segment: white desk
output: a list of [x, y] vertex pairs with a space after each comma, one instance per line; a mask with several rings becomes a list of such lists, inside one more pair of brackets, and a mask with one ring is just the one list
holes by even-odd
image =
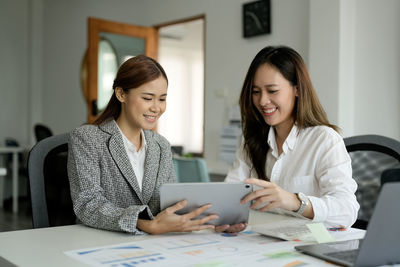
[[[24, 151], [24, 147], [0, 147], [0, 154], [12, 154], [12, 186], [13, 206], [12, 208], [14, 213], [18, 213], [18, 167], [19, 169], [18, 162], [18, 153], [20, 153]], [[0, 204], [2, 207], [3, 200], [4, 182], [1, 176], [0, 179], [0, 198], [1, 204]]]
[[[124, 243], [153, 238], [158, 238], [161, 236], [133, 236], [129, 234], [95, 229], [80, 225], [26, 230], [0, 233], [0, 256], [18, 266], [38, 266], [42, 267], [51, 266], [88, 266], [64, 254], [65, 251]], [[258, 213], [252, 211], [249, 224], [257, 224], [270, 217], [264, 213]], [[327, 266], [333, 266], [321, 260], [321, 261], [308, 256], [304, 256], [317, 263], [316, 265]], [[274, 221], [279, 219], [272, 218]]]

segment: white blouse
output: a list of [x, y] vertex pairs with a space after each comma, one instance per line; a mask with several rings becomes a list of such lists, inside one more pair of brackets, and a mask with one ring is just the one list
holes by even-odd
[[[266, 164], [266, 174], [270, 181], [275, 183], [287, 191], [294, 193], [302, 192], [307, 195], [313, 206], [315, 222], [323, 222], [329, 227], [336, 227], [340, 226], [349, 227], [355, 222], [359, 208], [355, 195], [357, 185], [352, 176], [351, 160], [348, 154], [341, 136], [332, 128], [325, 126], [310, 127], [300, 130], [294, 124], [282, 147], [283, 152], [279, 156], [273, 127], [270, 128], [268, 139], [269, 148]], [[225, 180], [227, 182], [235, 182], [242, 181], [250, 177], [258, 177], [242, 146], [237, 152], [235, 161]]]
[[142, 146], [138, 152], [137, 149], [135, 145], [133, 145], [123, 133], [119, 127], [118, 127], [120, 131], [122, 136], [125, 149], [135, 174], [140, 190], [142, 190], [145, 163], [146, 151], [147, 144], [143, 130], [141, 130]]

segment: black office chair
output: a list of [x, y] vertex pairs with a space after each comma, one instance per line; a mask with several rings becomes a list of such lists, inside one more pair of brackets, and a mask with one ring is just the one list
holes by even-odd
[[46, 126], [42, 124], [36, 124], [34, 127], [35, 137], [37, 142], [38, 142], [48, 137], [53, 136], [53, 134], [49, 127]]
[[70, 189], [67, 171], [68, 139], [70, 134], [66, 133], [46, 138], [35, 145], [29, 153], [28, 162], [28, 174], [29, 178], [32, 213], [32, 218], [33, 228], [38, 228], [76, 224], [76, 219], [70, 194]]
[[183, 146], [171, 146], [172, 154], [178, 156], [182, 156], [183, 152]]
[[371, 216], [377, 200], [381, 186], [381, 178], [385, 170], [396, 168], [400, 168], [400, 142], [394, 139], [378, 135], [361, 135], [357, 136], [344, 138], [344, 142], [352, 160], [353, 176], [357, 183], [358, 187], [356, 194], [357, 199], [360, 204], [360, 208], [357, 221], [352, 227], [366, 229], [369, 220]]
[[382, 172], [381, 179], [381, 185], [388, 182], [400, 182], [400, 168], [396, 168], [398, 169], [389, 169]]

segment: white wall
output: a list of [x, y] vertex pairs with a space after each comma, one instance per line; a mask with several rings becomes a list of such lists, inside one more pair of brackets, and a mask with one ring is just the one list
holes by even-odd
[[4, 137], [11, 137], [20, 142], [27, 142], [28, 120], [28, 100], [29, 48], [29, 9], [28, 0], [13, 1], [11, 0], [1, 0], [0, 9], [0, 106], [0, 146], [4, 145]]
[[368, 134], [381, 134], [399, 140], [400, 136], [400, 40], [400, 33], [398, 29], [400, 18], [397, 13], [400, 9], [400, 2], [395, 0], [340, 0], [336, 1], [324, 0], [310, 0], [310, 44], [309, 65], [312, 80], [330, 120], [341, 127], [344, 136]]
[[339, 67], [339, 23], [339, 1], [321, 0], [310, 0], [310, 22], [309, 69], [313, 84], [322, 104], [326, 111], [329, 119], [334, 124], [338, 124], [338, 109], [339, 101], [338, 97]]
[[142, 19], [145, 15], [138, 7], [141, 1], [129, 0], [110, 1], [104, 0], [87, 0], [83, 1], [77, 0], [66, 1], [58, 0], [44, 0], [44, 54], [43, 75], [44, 79], [43, 84], [43, 121], [53, 129], [56, 133], [60, 133], [68, 131], [86, 122], [87, 116], [87, 108], [81, 91], [80, 80], [80, 70], [82, 59], [87, 47], [87, 19], [89, 16], [118, 21], [141, 24]]
[[[308, 0], [296, 1], [284, 0], [272, 1], [272, 34], [248, 39], [242, 38], [241, 6], [245, 1], [241, 0], [197, 1], [177, 0], [165, 2], [150, 0], [148, 6], [152, 16], [148, 17], [148, 25], [154, 24], [175, 19], [206, 13], [206, 25], [205, 96], [206, 107], [205, 112], [205, 158], [210, 169], [214, 172], [226, 172], [229, 166], [219, 162], [219, 138], [221, 127], [227, 123], [228, 107], [237, 102], [243, 81], [251, 60], [260, 49], [268, 45], [277, 44], [286, 44], [293, 47], [307, 58], [308, 54]], [[219, 90], [227, 90], [227, 94], [224, 98], [216, 96]]]
[[[87, 113], [80, 87], [79, 69], [87, 44], [87, 17], [91, 16], [142, 25], [152, 25], [202, 14], [206, 14], [206, 42], [205, 99], [206, 103], [205, 126], [205, 156], [211, 170], [219, 172], [226, 171], [227, 165], [217, 163], [220, 127], [226, 123], [228, 106], [236, 102], [246, 71], [254, 55], [264, 46], [274, 44], [285, 44], [297, 49], [309, 65], [314, 84], [330, 119], [344, 128], [344, 135], [376, 133], [400, 139], [400, 83], [399, 79], [400, 65], [400, 33], [397, 29], [400, 18], [396, 13], [400, 10], [400, 2], [395, 0], [347, 0], [272, 0], [272, 34], [248, 39], [242, 39], [241, 5], [248, 0], [144, 0], [68, 0], [1, 0], [0, 25], [1, 32], [0, 53], [0, 126], [0, 142], [7, 136], [13, 136], [23, 143], [28, 143], [32, 138], [32, 123], [41, 121], [49, 125], [55, 133], [65, 132], [85, 122]], [[216, 95], [226, 90], [228, 96], [220, 98]], [[346, 88], [354, 88], [347, 98]]]
[[[244, 0], [205, 0], [201, 1], [193, 0], [176, 0], [162, 1], [158, 0], [140, 1], [102, 1], [96, 0], [74, 1], [46, 0], [44, 11], [44, 77], [43, 120], [57, 132], [65, 132], [86, 121], [86, 108], [81, 93], [79, 83], [79, 66], [86, 47], [86, 17], [91, 16], [148, 26], [202, 14], [206, 15], [205, 101], [206, 105], [205, 116], [205, 156], [211, 171], [224, 172], [228, 169], [227, 165], [218, 163], [219, 132], [221, 128], [227, 121], [227, 110], [228, 106], [238, 101], [238, 97], [244, 77], [252, 57], [264, 46], [274, 44], [286, 44], [292, 46], [307, 58], [308, 50], [308, 0], [296, 1], [284, 0], [272, 1], [272, 34], [248, 39], [242, 39], [241, 7]], [[215, 91], [226, 88], [229, 94], [226, 98], [216, 97]]]
[[356, 134], [371, 133], [385, 135], [400, 140], [400, 32], [399, 28], [400, 22], [400, 1], [394, 0], [385, 0], [381, 1], [371, 0], [356, 0], [356, 13], [357, 19], [355, 29], [357, 37], [355, 41], [355, 77], [355, 109], [354, 132]]

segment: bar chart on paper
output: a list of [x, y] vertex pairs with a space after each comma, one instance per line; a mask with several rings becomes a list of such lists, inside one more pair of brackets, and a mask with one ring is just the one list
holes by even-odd
[[309, 266], [321, 266], [321, 262], [309, 257], [295, 251], [291, 242], [281, 242], [275, 239], [262, 236], [254, 232], [249, 231], [236, 234], [219, 234], [215, 233], [209, 234], [171, 235], [148, 239], [127, 243], [115, 245], [63, 252], [67, 255], [79, 261], [92, 266], [129, 267], [133, 266], [138, 267], [172, 266], [196, 266], [200, 267], [215, 266], [279, 266], [286, 267]]
[[163, 261], [166, 261], [166, 259], [161, 253], [146, 249], [140, 246], [133, 245], [130, 243], [107, 247], [94, 248], [87, 250], [82, 250], [71, 252], [66, 252], [66, 254], [85, 263], [89, 265], [96, 266], [138, 266], [142, 265], [147, 266], [156, 266], [163, 265]]

